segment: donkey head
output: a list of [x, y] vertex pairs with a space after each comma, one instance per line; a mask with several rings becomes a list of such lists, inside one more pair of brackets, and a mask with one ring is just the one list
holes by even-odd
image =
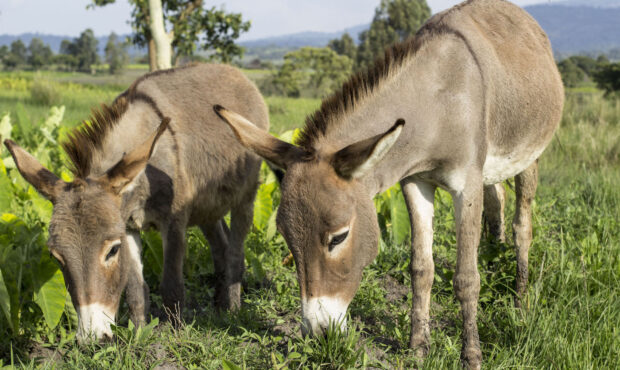
[[133, 181], [145, 168], [153, 150], [155, 143], [166, 127], [169, 120], [165, 119], [156, 132], [134, 150], [124, 155], [122, 159], [104, 174], [96, 177], [77, 178], [72, 182], [63, 181], [43, 166], [32, 156], [10, 139], [4, 142], [11, 154], [21, 175], [43, 195], [53, 203], [53, 212], [49, 227], [48, 247], [51, 254], [58, 260], [79, 319], [77, 337], [80, 342], [92, 336], [98, 339], [112, 336], [110, 325], [114, 320], [119, 305], [121, 294], [127, 284], [128, 270], [134, 259], [140, 257], [129, 247], [126, 235], [125, 221], [121, 215], [121, 206], [122, 194], [132, 188]]
[[216, 113], [228, 123], [241, 143], [276, 166], [286, 170], [281, 185], [281, 200], [277, 216], [277, 225], [295, 259], [301, 294], [303, 322], [301, 331], [316, 334], [323, 332], [331, 322], [343, 328], [346, 324], [346, 311], [360, 283], [363, 269], [376, 257], [379, 231], [373, 200], [361, 180], [372, 171], [376, 163], [380, 161], [396, 141], [404, 124], [400, 119], [388, 132], [351, 145], [331, 153], [311, 152], [279, 140], [259, 129], [243, 117], [220, 106], [215, 106]]

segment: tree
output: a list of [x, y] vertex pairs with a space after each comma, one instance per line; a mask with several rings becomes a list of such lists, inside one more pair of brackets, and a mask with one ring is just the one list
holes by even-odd
[[593, 74], [593, 78], [599, 88], [605, 91], [605, 95], [608, 96], [615, 94], [620, 93], [620, 63], [607, 63], [607, 64], [600, 66], [599, 70]]
[[117, 40], [117, 36], [113, 31], [108, 38], [107, 43], [105, 47], [105, 59], [109, 66], [109, 71], [112, 75], [120, 72], [128, 61], [128, 55], [126, 49], [126, 44]]
[[352, 60], [356, 60], [357, 48], [352, 37], [348, 33], [344, 33], [340, 39], [334, 39], [329, 42], [328, 47], [340, 55], [344, 55], [348, 57]]
[[374, 17], [369, 30], [362, 32], [359, 36], [360, 44], [358, 48], [356, 63], [358, 68], [367, 66], [373, 63], [376, 58], [381, 55], [386, 47], [396, 42], [402, 41], [414, 34], [431, 15], [430, 10], [425, 0], [381, 0], [380, 5], [376, 8]]
[[573, 59], [569, 58], [558, 63], [558, 68], [560, 72], [564, 85], [568, 87], [575, 87], [580, 83], [584, 81], [585, 75], [584, 71], [580, 68], [574, 63]]
[[48, 65], [52, 61], [53, 53], [48, 45], [44, 44], [42, 40], [38, 38], [33, 38], [30, 43], [28, 47], [28, 64], [34, 69], [39, 69], [44, 66]]
[[1, 47], [0, 45], [0, 65], [4, 65], [5, 64], [5, 60], [8, 56], [9, 54], [9, 50], [7, 46], [6, 45], [2, 45]]
[[[180, 57], [192, 55], [196, 50], [196, 45], [199, 44], [201, 49], [212, 51], [210, 58], [230, 62], [233, 57], [242, 55], [243, 49], [235, 44], [235, 40], [250, 28], [250, 23], [243, 21], [241, 14], [227, 13], [223, 10], [213, 7], [207, 10], [203, 6], [204, 0], [129, 0], [134, 7], [132, 13], [133, 43], [142, 47], [147, 46], [149, 51], [149, 63], [152, 71], [158, 69], [156, 54], [163, 49], [162, 60], [167, 59], [165, 42], [171, 46], [174, 52], [171, 59], [179, 61]], [[163, 21], [151, 22], [152, 16], [151, 11], [155, 9], [155, 15], [159, 19], [159, 10], [149, 7], [150, 2], [161, 6]], [[115, 2], [115, 0], [92, 0], [94, 6], [103, 6]], [[157, 42], [164, 46], [156, 47], [155, 36], [161, 41]], [[164, 25], [170, 25], [172, 29], [166, 33]], [[151, 26], [155, 26], [155, 33]]]
[[172, 57], [172, 45], [173, 35], [166, 32], [164, 21], [164, 17], [162, 5], [162, 0], [148, 0], [149, 18], [149, 27], [151, 35], [156, 47], [156, 69], [166, 69], [171, 67]]
[[93, 32], [91, 29], [87, 29], [80, 34], [80, 36], [72, 41], [65, 40], [61, 41], [60, 52], [62, 54], [71, 56], [73, 58], [67, 58], [66, 62], [71, 62], [79, 71], [86, 72], [90, 72], [93, 64], [99, 63], [99, 58], [97, 50], [98, 41], [95, 37]]
[[286, 54], [284, 58], [284, 63], [274, 78], [274, 84], [279, 88], [280, 92], [288, 96], [300, 96], [302, 88], [312, 91], [313, 95], [323, 96], [330, 93], [344, 82], [352, 70], [353, 61], [346, 56], [340, 55], [328, 48], [305, 47], [300, 49]]
[[19, 39], [12, 42], [10, 46], [10, 50], [4, 61], [5, 66], [9, 68], [15, 68], [22, 65], [26, 64], [27, 58], [27, 49], [24, 43]]

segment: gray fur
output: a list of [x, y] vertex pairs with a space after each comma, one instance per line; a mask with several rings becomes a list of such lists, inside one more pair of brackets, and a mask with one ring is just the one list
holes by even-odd
[[[535, 162], [550, 141], [560, 121], [564, 99], [563, 88], [546, 35], [534, 20], [520, 8], [503, 0], [470, 0], [432, 17], [413, 38], [387, 50], [385, 59], [364, 73], [354, 76], [341, 90], [323, 102], [321, 109], [309, 118], [298, 147], [274, 140], [241, 121], [237, 115], [223, 108], [217, 110], [245, 145], [287, 171], [282, 181], [282, 197], [276, 221], [296, 261], [305, 322], [311, 322], [313, 317], [306, 317], [310, 301], [322, 297], [333, 306], [317, 313], [317, 318], [336, 311], [351, 301], [360, 282], [363, 268], [376, 256], [379, 233], [372, 197], [400, 180], [410, 213], [413, 233], [411, 266], [413, 295], [411, 347], [423, 356], [430, 346], [429, 301], [434, 269], [431, 250], [434, 189], [440, 187], [450, 192], [454, 201], [457, 239], [457, 260], [453, 283], [455, 294], [461, 304], [463, 321], [462, 360], [469, 368], [481, 368], [481, 357], [476, 320], [480, 280], [477, 265], [477, 250], [480, 238], [484, 187], [487, 186], [490, 222], [497, 237], [503, 238], [500, 197], [494, 184], [517, 175], [517, 215], [514, 223], [518, 257], [517, 292], [523, 294], [527, 280], [527, 253], [531, 240], [531, 202], [534, 196], [536, 180]], [[332, 252], [328, 236], [349, 226], [348, 238]], [[400, 118], [406, 122], [400, 133], [396, 124]], [[385, 155], [382, 145], [395, 141]], [[364, 164], [378, 161], [373, 169], [366, 169]], [[314, 326], [306, 329], [320, 332], [323, 328]]]
[[[74, 132], [66, 146], [77, 176], [74, 182], [66, 183], [44, 173], [41, 179], [41, 165], [13, 143], [12, 151], [21, 174], [54, 202], [54, 210], [50, 226], [49, 248], [63, 263], [63, 271], [75, 307], [96, 302], [116, 311], [121, 293], [126, 288], [133, 321], [140, 323], [144, 321], [148, 303], [148, 289], [142, 277], [141, 264], [131, 258], [126, 229], [135, 234], [137, 230], [154, 227], [161, 232], [164, 246], [164, 264], [161, 291], [165, 307], [176, 317], [184, 303], [183, 260], [185, 249], [185, 232], [188, 226], [199, 225], [211, 243], [218, 283], [216, 290], [216, 303], [223, 308], [237, 308], [240, 304], [240, 289], [244, 268], [243, 243], [250, 226], [254, 198], [258, 182], [260, 158], [244, 149], [226, 127], [222, 126], [211, 107], [219, 102], [231, 106], [253, 120], [261, 130], [268, 130], [268, 110], [258, 90], [240, 71], [229, 66], [204, 64], [150, 74], [138, 80], [110, 106], [94, 113], [92, 129], [85, 127]], [[121, 238], [119, 257], [112, 269], [102, 265], [105, 241]], [[231, 210], [231, 231], [225, 225], [223, 218]], [[152, 135], [159, 128], [163, 132], [160, 137]]]

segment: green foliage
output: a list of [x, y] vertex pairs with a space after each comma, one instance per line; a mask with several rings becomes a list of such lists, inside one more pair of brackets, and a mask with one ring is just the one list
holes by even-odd
[[44, 44], [42, 40], [38, 38], [33, 38], [30, 43], [28, 47], [28, 63], [31, 67], [35, 69], [39, 69], [46, 65], [50, 63], [52, 59], [53, 53], [48, 45]]
[[16, 40], [11, 43], [10, 47], [10, 51], [4, 58], [4, 65], [8, 68], [13, 69], [11, 68], [16, 68], [25, 64], [27, 60], [27, 48], [21, 40]]
[[286, 54], [284, 58], [284, 63], [275, 76], [273, 80], [274, 85], [278, 87], [281, 93], [287, 96], [299, 97], [303, 91], [308, 91], [309, 95], [322, 97], [327, 95], [342, 84], [350, 74], [352, 69], [352, 60], [343, 55], [339, 55], [329, 48], [323, 48], [305, 47], [298, 50]]
[[[609, 64], [609, 60], [603, 55], [601, 55], [596, 59], [589, 56], [579, 55], [575, 55], [558, 62], [558, 68], [562, 77], [562, 81], [566, 87], [575, 87], [587, 84], [592, 80], [596, 81], [596, 77], [602, 69], [606, 69]], [[605, 90], [600, 83], [598, 88]]]
[[344, 33], [340, 39], [333, 39], [328, 43], [328, 47], [340, 55], [343, 55], [348, 57], [355, 62], [357, 53], [357, 48], [352, 38], [348, 33]]
[[83, 72], [91, 72], [91, 66], [99, 62], [99, 58], [97, 50], [98, 41], [95, 37], [92, 29], [87, 29], [81, 33], [79, 37], [71, 41], [64, 40], [61, 44], [61, 54], [69, 55], [73, 57], [77, 70]]
[[[230, 62], [234, 57], [242, 57], [243, 49], [235, 44], [235, 40], [244, 32], [248, 31], [250, 27], [250, 22], [244, 21], [240, 13], [227, 13], [222, 9], [214, 7], [207, 9], [203, 6], [204, 0], [162, 0], [165, 24], [171, 24], [173, 37], [172, 45], [175, 50], [175, 59], [191, 55], [195, 52], [197, 44], [204, 50], [212, 51], [209, 58], [219, 60], [226, 63]], [[132, 7], [131, 22], [134, 33], [132, 40], [134, 44], [143, 47], [149, 46], [149, 42], [152, 38], [150, 34], [148, 0], [129, 0]], [[92, 6], [103, 6], [114, 3], [116, 0], [92, 0]]]
[[123, 42], [117, 41], [117, 36], [113, 31], [109, 37], [105, 47], [105, 59], [109, 66], [109, 73], [114, 74], [119, 74], [127, 63], [129, 58], [127, 51], [127, 44]]
[[596, 83], [598, 87], [604, 91], [606, 95], [609, 95], [620, 92], [620, 62], [618, 63], [611, 63], [601, 66], [597, 72], [593, 76]]
[[[0, 216], [0, 275], [0, 365], [15, 364], [30, 368], [140, 368], [171, 367], [198, 368], [459, 368], [461, 321], [458, 302], [454, 298], [452, 283], [455, 255], [454, 213], [450, 194], [440, 190], [435, 195], [434, 242], [435, 280], [432, 292], [431, 317], [431, 352], [423, 364], [408, 350], [411, 298], [409, 231], [400, 230], [409, 222], [398, 185], [375, 198], [382, 233], [378, 258], [365, 269], [360, 288], [350, 306], [348, 332], [329, 331], [326, 338], [309, 338], [300, 336], [300, 299], [295, 264], [282, 264], [289, 251], [282, 237], [272, 227], [280, 196], [265, 165], [261, 171], [261, 187], [254, 207], [264, 209], [262, 221], [255, 224], [246, 241], [246, 271], [242, 295], [243, 305], [237, 313], [217, 312], [212, 305], [216, 278], [208, 244], [197, 228], [188, 230], [185, 268], [187, 305], [181, 328], [153, 320], [146, 327], [136, 328], [127, 319], [127, 306], [122, 304], [113, 343], [78, 346], [74, 339], [76, 317], [67, 294], [63, 313], [54, 329], [49, 329], [57, 317], [45, 315], [39, 287], [63, 286], [58, 273], [40, 273], [47, 286], [36, 279], [40, 270], [52, 269], [44, 242], [52, 206], [23, 181], [4, 150], [0, 154]], [[617, 328], [620, 322], [620, 297], [617, 283], [620, 278], [620, 229], [617, 216], [620, 211], [620, 99], [605, 99], [593, 86], [567, 90], [564, 118], [558, 133], [540, 160], [540, 183], [534, 204], [534, 238], [530, 254], [530, 280], [525, 310], [514, 309], [512, 299], [515, 272], [515, 255], [511, 240], [506, 244], [493, 243], [483, 236], [479, 249], [481, 284], [478, 323], [485, 367], [494, 368], [615, 368], [619, 360]], [[22, 72], [12, 75], [0, 74], [0, 135], [17, 140], [55, 172], [63, 174], [62, 156], [56, 142], [66, 134], [66, 126], [74, 125], [88, 114], [88, 108], [103, 100], [110, 100], [125, 87], [104, 85], [113, 78], [99, 75], [96, 86], [54, 81], [68, 107], [64, 119], [62, 109], [33, 106], [27, 96], [35, 74]], [[320, 100], [268, 97], [272, 129], [285, 141], [295, 141], [295, 128], [320, 104]], [[163, 259], [159, 233], [149, 230], [142, 235], [144, 274], [151, 288], [152, 313], [157, 313], [162, 302], [158, 290]], [[509, 223], [514, 211], [514, 190], [507, 185], [507, 235], [512, 235]], [[60, 312], [60, 294], [46, 304], [51, 312]], [[51, 80], [70, 78], [70, 73], [45, 74]], [[22, 275], [18, 300], [14, 299], [20, 267]]]
[[570, 59], [566, 59], [558, 63], [558, 68], [561, 74], [562, 81], [566, 87], [575, 87], [584, 81], [585, 75], [584, 71], [580, 68]]
[[374, 17], [369, 30], [363, 31], [359, 36], [360, 42], [357, 53], [356, 68], [362, 68], [370, 66], [376, 58], [382, 55], [385, 48], [394, 43], [404, 40], [415, 33], [421, 26], [431, 15], [430, 9], [425, 0], [382, 0], [379, 6], [376, 8]]
[[41, 105], [50, 106], [56, 104], [60, 102], [61, 97], [54, 84], [48, 80], [37, 79], [31, 84], [30, 89], [30, 94], [31, 100], [34, 104]]
[[[243, 57], [243, 48], [234, 43], [242, 33], [248, 31], [251, 25], [249, 21], [243, 21], [241, 13], [227, 13], [222, 9], [214, 7], [207, 9], [202, 8], [202, 1], [194, 1], [196, 8], [184, 19], [183, 15], [189, 12], [185, 3], [180, 1], [165, 1], [167, 12], [181, 15], [176, 21], [172, 21], [175, 38], [173, 42], [177, 57], [192, 55], [195, 51], [196, 45], [200, 45], [201, 49], [211, 51], [208, 59], [214, 59], [226, 63], [230, 63], [234, 57]], [[176, 19], [171, 16], [167, 19]]]

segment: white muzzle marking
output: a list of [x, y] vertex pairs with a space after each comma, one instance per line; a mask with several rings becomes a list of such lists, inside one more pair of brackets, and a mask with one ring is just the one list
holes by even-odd
[[78, 319], [78, 323], [77, 338], [79, 342], [83, 342], [88, 339], [100, 339], [105, 336], [112, 338], [112, 333], [110, 324], [114, 324], [115, 316], [115, 312], [107, 307], [97, 303], [81, 306], [77, 309]]
[[330, 323], [333, 323], [334, 327], [338, 327], [342, 330], [346, 330], [346, 312], [349, 304], [338, 298], [328, 297], [317, 297], [319, 298], [302, 299], [302, 331], [305, 333], [310, 333], [314, 335], [321, 334], [329, 327]]

